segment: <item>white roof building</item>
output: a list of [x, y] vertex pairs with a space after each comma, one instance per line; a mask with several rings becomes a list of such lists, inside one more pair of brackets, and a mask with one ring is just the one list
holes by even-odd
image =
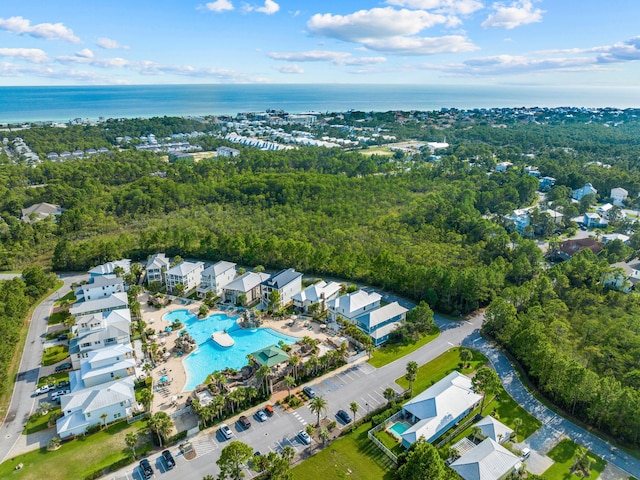
[[38, 203], [30, 206], [22, 210], [21, 221], [28, 223], [30, 223], [42, 220], [52, 215], [56, 216], [61, 214], [63, 210], [60, 206], [48, 203]]
[[380, 306], [381, 295], [375, 292], [369, 293], [363, 290], [358, 291], [345, 295], [339, 297], [329, 302], [327, 306], [329, 317], [332, 321], [336, 321], [339, 316], [351, 321], [360, 315], [368, 311], [376, 309]]
[[454, 371], [408, 402], [402, 407], [406, 417], [413, 423], [402, 435], [402, 444], [407, 448], [421, 437], [430, 442], [436, 439], [473, 410], [482, 401], [482, 395], [475, 393], [472, 388], [471, 378], [467, 377], [456, 371]]
[[164, 253], [158, 253], [151, 256], [147, 262], [145, 270], [146, 272], [147, 283], [149, 284], [152, 282], [157, 281], [164, 285], [164, 273], [168, 270], [170, 266], [170, 262]]
[[322, 311], [326, 309], [326, 303], [330, 300], [334, 299], [339, 293], [341, 288], [341, 284], [337, 282], [329, 282], [321, 281], [311, 285], [306, 288], [292, 297], [294, 306], [305, 311], [313, 304], [320, 304], [320, 310]]
[[239, 277], [238, 277], [223, 288], [223, 302], [237, 302], [240, 295], [246, 295], [246, 303], [250, 304], [255, 300], [260, 298], [261, 290], [261, 283], [270, 278], [270, 274], [264, 273], [247, 272]]
[[511, 472], [518, 469], [521, 465], [520, 459], [502, 446], [490, 438], [489, 437], [467, 453], [463, 455], [450, 465], [464, 480], [499, 480], [503, 478]]
[[76, 303], [69, 310], [70, 314], [75, 316], [84, 315], [89, 315], [94, 313], [105, 312], [121, 309], [128, 308], [128, 301], [127, 294], [123, 292], [119, 292], [107, 297], [94, 300], [89, 300], [84, 302]]
[[91, 276], [107, 275], [114, 274], [115, 267], [121, 267], [124, 271], [125, 275], [126, 274], [130, 273], [131, 259], [122, 259], [120, 260], [106, 263], [92, 268], [89, 272]]
[[499, 443], [503, 443], [509, 440], [513, 431], [513, 430], [503, 424], [492, 416], [488, 415], [476, 423], [474, 426], [479, 427], [483, 436], [490, 438]]
[[610, 197], [612, 200], [614, 205], [619, 206], [623, 206], [623, 202], [627, 199], [628, 195], [628, 191], [623, 188], [617, 187], [619, 188], [613, 188], [610, 193]]
[[191, 262], [183, 261], [166, 271], [165, 278], [168, 291], [174, 292], [175, 287], [180, 284], [185, 286], [185, 293], [195, 288], [200, 284], [202, 271], [204, 270], [204, 262]]

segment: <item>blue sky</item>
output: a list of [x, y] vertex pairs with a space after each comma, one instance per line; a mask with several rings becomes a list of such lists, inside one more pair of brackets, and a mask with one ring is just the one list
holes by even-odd
[[636, 0], [521, 0], [496, 2], [491, 0], [245, 0], [216, 0], [199, 2], [188, 0], [3, 0], [0, 12], [0, 85], [151, 84], [192, 83], [350, 83], [413, 84], [637, 86], [640, 76], [640, 1]]

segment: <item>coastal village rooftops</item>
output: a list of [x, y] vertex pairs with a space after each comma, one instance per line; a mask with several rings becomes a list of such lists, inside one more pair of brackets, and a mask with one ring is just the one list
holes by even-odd
[[30, 223], [33, 221], [38, 221], [43, 219], [51, 215], [59, 215], [62, 213], [63, 209], [58, 205], [47, 203], [38, 203], [21, 210], [22, 214], [21, 220], [26, 223]]
[[121, 259], [121, 260], [109, 262], [95, 267], [89, 270], [89, 272], [92, 276], [105, 275], [113, 274], [116, 267], [121, 267], [124, 271], [125, 274], [130, 272], [131, 259]]
[[381, 300], [381, 295], [375, 292], [369, 293], [363, 290], [358, 290], [358, 291], [345, 295], [341, 296], [330, 302], [329, 307], [341, 314], [348, 315], [353, 312], [356, 312], [364, 307], [375, 303]]
[[166, 271], [166, 275], [173, 275], [181, 277], [187, 276], [191, 272], [203, 266], [203, 262], [197, 262], [195, 263], [191, 262], [183, 261]]
[[321, 281], [311, 285], [306, 288], [292, 297], [294, 301], [302, 303], [307, 301], [313, 303], [321, 302], [321, 300], [330, 298], [339, 292], [341, 288], [341, 284], [332, 281], [328, 285], [325, 281]]
[[263, 285], [277, 289], [280, 289], [287, 285], [298, 278], [302, 277], [302, 273], [298, 272], [292, 268], [282, 270], [271, 277], [262, 282]]
[[168, 268], [170, 263], [169, 259], [165, 255], [164, 253], [158, 253], [149, 258], [146, 265], [146, 270], [153, 269], [157, 269]]
[[[385, 322], [392, 318], [400, 316], [409, 311], [406, 308], [401, 306], [398, 302], [393, 302], [375, 310], [369, 312], [364, 315], [368, 315], [369, 319], [368, 325], [370, 329], [374, 329], [376, 326]], [[357, 318], [359, 319], [363, 317], [362, 316]]]
[[480, 428], [482, 435], [483, 435], [499, 443], [502, 443], [509, 439], [513, 432], [514, 431], [490, 415], [488, 415], [479, 421], [474, 425]]
[[289, 355], [277, 346], [273, 345], [252, 353], [251, 355], [255, 358], [256, 362], [262, 366], [265, 365], [269, 367], [272, 367], [286, 361], [289, 359]]
[[[124, 401], [131, 401], [134, 383], [134, 377], [130, 376], [92, 387], [75, 391], [61, 397], [61, 409], [63, 412], [80, 408], [83, 414], [96, 410]], [[132, 398], [135, 399], [135, 394]]]
[[210, 266], [205, 269], [202, 274], [203, 276], [210, 275], [217, 277], [221, 275], [225, 272], [231, 269], [235, 269], [236, 263], [225, 261], [220, 261]]

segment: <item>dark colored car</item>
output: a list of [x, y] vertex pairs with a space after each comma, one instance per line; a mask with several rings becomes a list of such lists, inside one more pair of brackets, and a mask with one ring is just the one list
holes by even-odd
[[170, 451], [168, 450], [164, 450], [161, 454], [165, 462], [168, 471], [175, 467], [175, 461]]
[[72, 364], [69, 362], [65, 362], [55, 367], [55, 372], [60, 372], [68, 370], [72, 368]]
[[140, 461], [139, 465], [143, 475], [145, 479], [148, 479], [152, 477], [154, 473], [153, 469], [147, 459], [144, 459]]
[[340, 411], [339, 409], [336, 415], [336, 416], [346, 424], [350, 423], [352, 420], [350, 416], [346, 411], [341, 409]]
[[248, 429], [251, 427], [251, 423], [247, 417], [243, 415], [239, 417], [239, 422], [243, 427], [244, 429]]
[[56, 339], [59, 341], [64, 341], [68, 339], [68, 334], [64, 333], [62, 334], [57, 335]]
[[317, 396], [314, 390], [310, 387], [307, 386], [303, 388], [303, 392], [307, 397], [311, 399]]
[[70, 388], [70, 382], [66, 380], [62, 380], [64, 381], [59, 381], [56, 386], [59, 389], [66, 389]]

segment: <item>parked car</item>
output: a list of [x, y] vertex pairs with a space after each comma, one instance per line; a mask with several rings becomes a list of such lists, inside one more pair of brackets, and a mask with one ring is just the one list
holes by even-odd
[[170, 451], [168, 450], [164, 450], [161, 454], [165, 462], [167, 470], [172, 470], [175, 466], [175, 461]]
[[52, 390], [55, 390], [55, 385], [53, 384], [47, 384], [40, 387], [35, 390], [35, 395], [40, 395], [46, 393], [47, 393]]
[[70, 388], [70, 382], [67, 380], [62, 380], [64, 381], [59, 381], [56, 386], [59, 389], [66, 389]]
[[311, 387], [307, 386], [306, 385], [303, 389], [303, 393], [309, 398], [311, 399], [316, 397], [316, 393], [315, 392]]
[[264, 409], [265, 413], [269, 416], [273, 416], [274, 413], [273, 406], [269, 404], [267, 404]]
[[61, 389], [63, 390], [58, 390], [52, 393], [51, 396], [51, 400], [57, 403], [60, 403], [60, 397], [69, 393], [70, 393], [70, 389]]
[[303, 443], [307, 445], [310, 445], [311, 443], [311, 438], [307, 432], [303, 430], [301, 430], [298, 432], [298, 436]]
[[153, 469], [147, 459], [144, 459], [140, 461], [139, 465], [143, 475], [145, 479], [148, 479], [152, 477], [154, 473]]
[[244, 429], [248, 429], [251, 427], [251, 423], [247, 417], [243, 415], [239, 417], [239, 422], [242, 426]]
[[56, 339], [59, 341], [64, 341], [68, 339], [68, 335], [67, 333], [64, 333], [57, 335]]
[[530, 456], [531, 450], [528, 448], [526, 447], [522, 449], [521, 454], [521, 458], [524, 459], [528, 458]]
[[232, 438], [232, 432], [230, 428], [227, 424], [222, 424], [219, 429], [219, 430], [224, 438], [228, 440]]
[[60, 372], [68, 370], [72, 368], [72, 364], [69, 362], [65, 362], [55, 367], [55, 372]]
[[341, 409], [336, 413], [336, 416], [346, 424], [350, 423], [352, 420], [350, 416], [346, 411]]
[[262, 410], [258, 410], [255, 414], [255, 416], [258, 420], [262, 422], [266, 421], [268, 417], [267, 417], [266, 413]]

